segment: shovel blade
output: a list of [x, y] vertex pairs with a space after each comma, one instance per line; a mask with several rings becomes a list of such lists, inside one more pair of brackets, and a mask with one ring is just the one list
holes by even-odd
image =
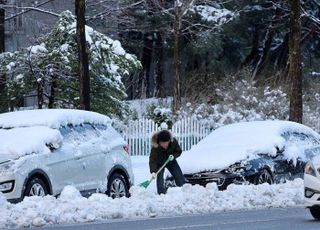
[[146, 180], [148, 181], [145, 181], [138, 185], [141, 187], [147, 188], [149, 186], [150, 182], [151, 181]]

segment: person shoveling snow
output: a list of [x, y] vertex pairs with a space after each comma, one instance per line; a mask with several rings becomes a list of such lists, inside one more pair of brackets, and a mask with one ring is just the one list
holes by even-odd
[[[164, 185], [164, 170], [161, 169], [162, 167], [167, 168], [174, 178], [176, 185], [180, 187], [185, 184], [185, 180], [184, 176], [176, 159], [181, 155], [182, 151], [176, 139], [172, 137], [171, 133], [167, 130], [163, 130], [156, 133], [152, 136], [152, 147], [149, 160], [149, 166], [152, 177], [152, 179], [157, 178], [157, 190], [158, 194], [166, 194], [166, 189]], [[172, 155], [174, 159], [170, 160], [170, 155]]]
[[156, 173], [152, 173], [151, 178], [150, 180], [145, 181], [138, 185], [141, 187], [147, 188], [150, 184], [156, 177], [165, 167], [170, 161], [174, 160], [174, 156], [172, 155], [170, 155], [163, 165], [161, 167]]

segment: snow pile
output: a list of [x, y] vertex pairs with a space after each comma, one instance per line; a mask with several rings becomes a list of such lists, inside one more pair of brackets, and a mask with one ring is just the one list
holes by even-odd
[[0, 191], [0, 208], [6, 205], [6, 201], [7, 202], [5, 197]]
[[[286, 121], [256, 121], [252, 122], [244, 122], [228, 125], [220, 128], [214, 131], [196, 145], [193, 146], [189, 151], [185, 151], [178, 160], [184, 173], [191, 173], [206, 170], [221, 169], [253, 155], [260, 153], [276, 156], [277, 148], [282, 150], [286, 144], [286, 150], [284, 154], [288, 160], [297, 158], [298, 156], [305, 160], [305, 156], [301, 155], [306, 145], [312, 146], [315, 143], [302, 142], [296, 142], [299, 140], [285, 140], [284, 134], [288, 132], [302, 133], [311, 135], [320, 139], [320, 135], [315, 132], [311, 129], [303, 125], [297, 123]], [[299, 147], [295, 145], [299, 143]]]
[[81, 198], [81, 194], [80, 193], [75, 187], [69, 185], [65, 187], [63, 188], [65, 189], [63, 189], [59, 198], [62, 200], [66, 200], [66, 201], [78, 198]]
[[233, 19], [236, 15], [235, 13], [230, 11], [226, 9], [219, 9], [211, 6], [201, 5], [197, 5], [199, 6], [194, 6], [194, 9], [190, 11], [192, 11], [197, 13], [201, 16], [202, 20], [215, 23], [219, 26], [224, 24]]
[[0, 129], [0, 153], [4, 153], [13, 156], [14, 158], [20, 156], [28, 154], [37, 153], [49, 153], [50, 151], [48, 145], [55, 147], [59, 146], [62, 140], [62, 137], [59, 131], [51, 128], [40, 126], [36, 126], [34, 127], [20, 128], [8, 129], [10, 130], [4, 129]]
[[131, 190], [132, 196], [129, 198], [116, 199], [114, 200], [102, 194], [94, 194], [88, 198], [81, 197], [77, 191], [71, 187], [64, 189], [60, 198], [56, 198], [49, 196], [43, 198], [37, 197], [31, 197], [16, 205], [7, 203], [0, 207], [0, 227], [5, 228], [22, 227], [41, 226], [49, 224], [76, 223], [82, 222], [101, 221], [111, 219], [130, 218], [159, 216], [197, 214], [215, 212], [230, 210], [253, 209], [272, 207], [286, 207], [299, 205], [303, 205], [303, 181], [299, 179], [284, 184], [272, 185], [265, 184], [256, 186], [254, 185], [230, 185], [226, 191], [218, 191], [216, 184], [209, 184], [206, 188], [199, 186], [192, 186], [188, 184], [181, 188], [175, 188], [169, 189], [167, 195], [163, 195], [159, 196], [140, 187], [133, 187]]
[[28, 127], [31, 126], [47, 126], [53, 128], [58, 128], [61, 126], [65, 126], [69, 124], [77, 125], [86, 123], [99, 124], [104, 124], [106, 125], [111, 123], [111, 119], [106, 116], [98, 113], [80, 110], [64, 109], [43, 109], [41, 110], [27, 110], [0, 114], [0, 128]]

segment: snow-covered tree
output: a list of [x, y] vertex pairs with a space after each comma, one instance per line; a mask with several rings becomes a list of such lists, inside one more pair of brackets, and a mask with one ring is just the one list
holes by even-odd
[[[38, 107], [46, 106], [50, 108], [57, 107], [79, 108], [79, 95], [78, 52], [76, 38], [76, 21], [71, 12], [65, 11], [60, 16], [53, 30], [39, 39], [39, 44], [11, 53], [3, 53], [0, 58], [0, 74], [6, 74], [8, 79], [7, 86], [7, 94], [11, 109], [19, 106], [19, 101], [21, 97], [31, 92], [37, 92], [38, 102]], [[90, 27], [86, 26], [86, 36], [89, 59], [89, 66], [91, 86], [91, 110], [100, 112], [105, 114], [121, 116], [126, 106], [123, 101], [126, 97], [125, 88], [122, 81], [122, 77], [131, 73], [140, 68], [140, 63], [135, 56], [127, 53], [122, 47], [120, 42], [112, 39], [94, 30]]]
[[[133, 46], [137, 53], [141, 53], [141, 61], [143, 66], [143, 70], [137, 79], [132, 79], [132, 85], [134, 89], [134, 98], [142, 98], [149, 97], [153, 95], [163, 97], [167, 94], [173, 92], [177, 108], [180, 103], [180, 97], [183, 96], [182, 89], [180, 93], [180, 87], [190, 71], [186, 67], [188, 63], [199, 59], [189, 54], [191, 49], [198, 49], [206, 44], [202, 43], [203, 37], [209, 37], [214, 36], [221, 26], [234, 19], [237, 15], [237, 13], [224, 8], [223, 4], [216, 3], [211, 1], [191, 0], [160, 1], [156, 0], [148, 1], [137, 1], [129, 0], [127, 1], [119, 1], [121, 12], [119, 15], [120, 20], [124, 20], [124, 18], [130, 18], [130, 21], [121, 23], [118, 28], [124, 42], [129, 46]], [[173, 83], [170, 88], [166, 87], [165, 81], [169, 81]], [[204, 62], [208, 58], [203, 58], [200, 62]], [[151, 88], [154, 84], [154, 90]], [[165, 68], [166, 64], [169, 68]]]

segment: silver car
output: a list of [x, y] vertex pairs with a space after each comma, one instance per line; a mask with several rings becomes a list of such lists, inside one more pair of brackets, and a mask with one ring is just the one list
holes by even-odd
[[95, 192], [102, 192], [114, 198], [129, 196], [129, 189], [133, 182], [133, 175], [130, 157], [128, 153], [128, 146], [120, 135], [111, 125], [111, 121], [108, 117], [101, 114], [86, 111], [62, 109], [48, 110], [34, 110], [13, 112], [0, 114], [0, 190], [10, 202], [19, 202], [26, 196], [43, 196], [49, 194], [55, 196], [59, 195], [64, 187], [68, 185], [74, 186], [84, 195], [89, 195]]

